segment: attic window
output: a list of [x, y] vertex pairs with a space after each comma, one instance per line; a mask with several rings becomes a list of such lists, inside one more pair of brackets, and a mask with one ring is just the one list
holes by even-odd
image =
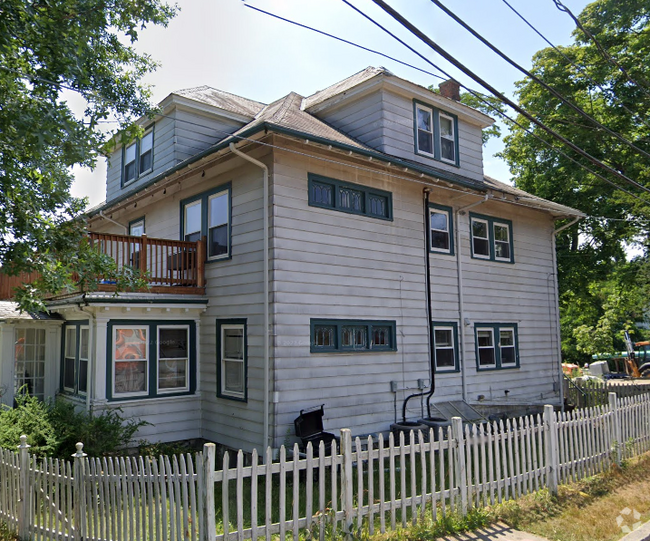
[[454, 165], [459, 167], [458, 150], [458, 122], [456, 116], [442, 111], [423, 103], [414, 100], [414, 125], [415, 153], [430, 158]]
[[135, 141], [124, 148], [123, 155], [123, 161], [122, 184], [125, 185], [150, 172], [153, 167], [153, 126], [145, 132], [142, 138]]

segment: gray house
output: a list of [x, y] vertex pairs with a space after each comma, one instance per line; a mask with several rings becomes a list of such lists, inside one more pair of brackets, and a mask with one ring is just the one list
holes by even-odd
[[[47, 388], [94, 410], [116, 406], [151, 423], [139, 435], [151, 440], [202, 438], [245, 450], [294, 440], [293, 419], [304, 409], [324, 404], [326, 429], [349, 427], [355, 435], [384, 431], [399, 417], [406, 397], [420, 394], [404, 406], [407, 419], [420, 418], [424, 402], [462, 401], [501, 409], [562, 402], [554, 233], [556, 221], [581, 217], [580, 212], [533, 196], [483, 175], [481, 130], [493, 123], [489, 117], [460, 103], [457, 84], [445, 82], [437, 94], [379, 68], [368, 68], [311, 96], [288, 95], [267, 105], [204, 86], [173, 93], [162, 102], [160, 116], [143, 122], [143, 138], [118, 148], [109, 159], [105, 203], [88, 213], [89, 236], [95, 244], [122, 264], [146, 271], [151, 285], [148, 291], [113, 294], [114, 284], [103, 283], [98, 291], [54, 297], [47, 303], [56, 320], [44, 323], [46, 351], [61, 351], [44, 362], [55, 383]], [[4, 360], [13, 354], [20, 332], [34, 322], [0, 323], [0, 345]], [[2, 365], [2, 381], [11, 388], [25, 377], [18, 359]]]

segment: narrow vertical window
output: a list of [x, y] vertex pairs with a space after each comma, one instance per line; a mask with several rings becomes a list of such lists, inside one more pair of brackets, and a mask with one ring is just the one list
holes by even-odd
[[63, 385], [64, 389], [70, 392], [75, 392], [75, 375], [76, 353], [76, 334], [77, 330], [75, 326], [67, 326], [65, 333], [64, 355], [63, 376]]
[[417, 150], [422, 153], [432, 155], [434, 154], [433, 137], [433, 117], [432, 110], [417, 105], [416, 108], [417, 146]]
[[79, 336], [79, 358], [78, 367], [79, 365], [78, 374], [78, 392], [81, 394], [85, 394], [87, 390], [88, 365], [89, 361], [89, 345], [90, 333], [88, 327], [80, 327]]
[[477, 332], [478, 356], [478, 363], [481, 368], [496, 367], [496, 359], [494, 343], [494, 333], [493, 329], [479, 329]]
[[454, 119], [441, 113], [439, 115], [440, 143], [440, 156], [443, 161], [455, 163], [456, 161], [456, 150], [454, 126]]
[[[130, 243], [130, 252], [131, 266], [138, 270], [140, 266], [140, 259], [141, 241], [134, 241]], [[145, 232], [145, 221], [143, 217], [141, 219], [134, 221], [129, 224], [129, 236], [142, 237]]]
[[435, 367], [437, 372], [452, 371], [457, 370], [457, 355], [456, 351], [455, 326], [445, 326], [434, 324], [434, 330], [433, 334], [434, 338]]
[[148, 366], [149, 356], [148, 327], [115, 327], [113, 339], [113, 358], [114, 362], [113, 385], [113, 395], [135, 395], [148, 394]]
[[500, 357], [501, 365], [516, 365], [516, 349], [514, 329], [505, 329], [501, 328], [499, 332], [500, 340]]
[[495, 259], [500, 260], [511, 261], [509, 227], [503, 224], [493, 223], [494, 239]]
[[194, 242], [198, 241], [201, 237], [201, 201], [200, 200], [187, 204], [184, 208], [184, 240], [187, 241]]
[[140, 141], [140, 152], [139, 175], [141, 175], [151, 170], [152, 169], [153, 147], [153, 133], [154, 132], [150, 131], [144, 135]]
[[472, 248], [474, 257], [485, 258], [490, 258], [490, 247], [488, 221], [476, 218], [472, 218], [471, 222], [472, 244]]
[[226, 398], [245, 399], [246, 395], [246, 327], [244, 323], [227, 323], [218, 321], [219, 342], [220, 384], [218, 395]]
[[137, 143], [133, 143], [127, 147], [126, 147], [124, 155], [124, 183], [130, 182], [136, 178], [137, 174], [137, 163], [136, 159], [137, 147]]
[[209, 211], [208, 222], [208, 257], [213, 258], [228, 255], [228, 240], [229, 236], [228, 232], [229, 222], [229, 193], [226, 191], [215, 195], [208, 197], [208, 207]]
[[165, 327], [159, 326], [158, 331], [158, 390], [160, 393], [174, 391], [185, 391], [189, 389], [189, 327]]
[[44, 329], [33, 329], [35, 328], [22, 329], [18, 328], [15, 332], [15, 342], [14, 379], [15, 393], [24, 392], [43, 400], [45, 397], [45, 349], [46, 333]]
[[453, 244], [452, 209], [449, 207], [442, 207], [430, 205], [429, 214], [430, 212], [430, 250], [433, 252], [444, 253], [453, 255]]

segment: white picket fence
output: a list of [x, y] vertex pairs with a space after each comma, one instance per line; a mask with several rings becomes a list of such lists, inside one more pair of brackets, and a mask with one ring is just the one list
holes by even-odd
[[310, 536], [322, 540], [336, 532], [352, 532], [365, 527], [371, 534], [415, 522], [428, 511], [437, 516], [512, 499], [545, 487], [555, 493], [557, 486], [606, 470], [611, 464], [650, 450], [650, 395], [619, 399], [611, 392], [608, 405], [558, 414], [548, 405], [543, 414], [481, 425], [465, 425], [456, 417], [447, 433], [412, 434], [395, 443], [393, 436], [353, 440], [348, 429], [341, 430], [340, 447], [335, 444], [329, 454], [321, 443], [318, 454], [309, 446], [305, 454], [281, 447], [276, 461], [270, 448], [263, 456], [225, 453], [221, 469], [216, 470], [215, 445], [208, 444], [194, 456], [147, 458], [87, 458], [80, 445], [72, 461], [40, 459], [30, 455], [24, 439], [17, 453], [0, 449], [0, 517], [24, 539], [106, 541], [220, 541]]

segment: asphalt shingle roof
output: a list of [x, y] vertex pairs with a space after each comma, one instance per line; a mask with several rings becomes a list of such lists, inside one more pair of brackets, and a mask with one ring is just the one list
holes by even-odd
[[0, 301], [0, 322], [11, 320], [58, 320], [63, 319], [57, 314], [49, 314], [45, 312], [20, 312], [16, 303], [11, 301]]
[[207, 86], [194, 87], [173, 92], [173, 94], [204, 103], [228, 111], [246, 116], [253, 117], [261, 111], [265, 106], [265, 104], [239, 96]]

